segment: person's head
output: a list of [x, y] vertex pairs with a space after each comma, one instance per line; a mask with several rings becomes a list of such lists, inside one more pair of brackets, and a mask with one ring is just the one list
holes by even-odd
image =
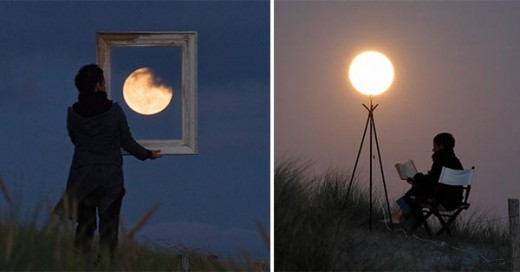
[[82, 67], [80, 69], [75, 77], [75, 85], [79, 92], [84, 94], [91, 93], [98, 91], [105, 91], [105, 81], [103, 71], [100, 67], [95, 64], [90, 64]]
[[455, 145], [455, 138], [449, 133], [440, 133], [435, 136], [433, 140], [433, 151], [436, 152], [443, 149], [453, 149]]

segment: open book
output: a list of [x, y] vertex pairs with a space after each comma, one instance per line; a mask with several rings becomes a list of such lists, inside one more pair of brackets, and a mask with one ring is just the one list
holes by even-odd
[[402, 180], [407, 180], [407, 178], [413, 178], [418, 171], [417, 170], [412, 160], [409, 160], [404, 163], [399, 163], [395, 164], [396, 169], [399, 175]]

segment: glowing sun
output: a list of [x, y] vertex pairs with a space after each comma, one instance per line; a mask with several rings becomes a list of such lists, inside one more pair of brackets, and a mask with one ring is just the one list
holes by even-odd
[[349, 70], [349, 77], [350, 81], [356, 90], [366, 95], [377, 95], [383, 93], [389, 88], [393, 81], [394, 75], [394, 69], [392, 64], [388, 58], [384, 54], [374, 51], [367, 51], [356, 56], [350, 65]]
[[138, 69], [129, 75], [125, 81], [123, 87], [123, 97], [128, 106], [137, 113], [145, 115], [152, 115], [162, 111], [168, 106], [173, 96], [172, 88], [163, 84], [160, 84], [159, 80], [155, 78], [150, 69], [146, 67]]

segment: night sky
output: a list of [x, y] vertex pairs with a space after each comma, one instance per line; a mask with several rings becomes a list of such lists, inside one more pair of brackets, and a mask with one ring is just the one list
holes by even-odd
[[[368, 114], [362, 103], [369, 104], [368, 97], [357, 92], [347, 80], [348, 65], [357, 54], [367, 50], [375, 50], [383, 53], [394, 63], [395, 81], [388, 91], [374, 98], [374, 103], [380, 104], [374, 113], [387, 185], [392, 203], [408, 189], [409, 185], [399, 179], [394, 167], [395, 163], [413, 159], [419, 171], [425, 172], [431, 168], [432, 138], [439, 132], [451, 132], [456, 139], [455, 151], [465, 168], [476, 167], [470, 199], [473, 212], [482, 211], [491, 219], [507, 217], [507, 198], [520, 198], [520, 187], [518, 178], [520, 125], [518, 117], [520, 99], [520, 1], [424, 1], [354, 1], [348, 2], [276, 1], [274, 5], [275, 22], [274, 47], [274, 102], [274, 145], [276, 162], [297, 158], [314, 161], [314, 170], [318, 172], [331, 168], [352, 171]], [[357, 170], [361, 183], [367, 185], [369, 164], [367, 155], [368, 143], [366, 139], [363, 155]], [[382, 194], [383, 189], [376, 157], [373, 186]], [[507, 225], [507, 218], [495, 221]]]
[[[140, 239], [171, 246], [182, 245], [223, 254], [237, 255], [241, 247], [254, 256], [265, 258], [269, 254], [254, 221], [258, 221], [268, 231], [270, 223], [270, 151], [270, 7], [268, 1], [232, 2], [0, 2], [0, 64], [1, 68], [0, 115], [0, 174], [19, 203], [21, 217], [29, 218], [34, 210], [41, 209], [40, 214], [46, 215], [48, 205], [56, 202], [64, 190], [74, 147], [66, 134], [66, 108], [76, 101], [77, 93], [72, 80], [82, 64], [96, 63], [96, 32], [152, 31], [197, 31], [198, 38], [198, 155], [166, 156], [159, 160], [142, 162], [128, 155], [124, 159], [125, 182], [127, 193], [123, 201], [122, 220], [127, 227], [134, 225], [148, 209], [159, 202], [160, 208], [139, 234]], [[129, 118], [129, 124], [136, 140], [145, 132], [146, 118], [139, 122]], [[118, 57], [122, 66], [137, 62], [123, 52]], [[152, 52], [148, 58], [161, 58], [160, 53]], [[147, 52], [139, 52], [139, 57], [146, 59]], [[0, 197], [0, 205], [5, 206], [5, 200]], [[128, 116], [132, 114], [128, 108], [124, 108]], [[165, 121], [175, 123], [177, 118]]]

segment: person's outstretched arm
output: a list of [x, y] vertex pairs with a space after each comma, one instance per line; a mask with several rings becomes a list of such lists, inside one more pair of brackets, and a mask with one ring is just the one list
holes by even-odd
[[135, 140], [132, 135], [129, 128], [126, 117], [122, 109], [118, 106], [120, 115], [119, 122], [119, 128], [121, 135], [121, 147], [126, 151], [135, 157], [141, 160], [150, 159], [156, 159], [162, 157], [161, 150], [149, 150], [145, 148], [136, 141]]

